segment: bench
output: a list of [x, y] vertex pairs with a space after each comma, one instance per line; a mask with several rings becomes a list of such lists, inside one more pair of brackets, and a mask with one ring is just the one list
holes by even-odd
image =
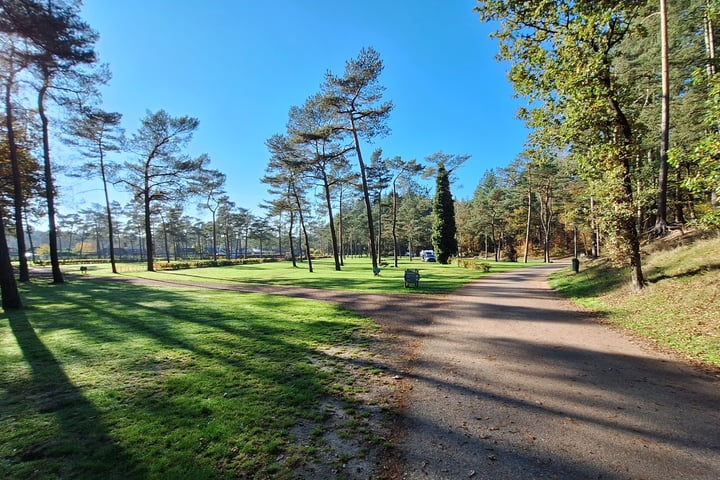
[[410, 269], [406, 269], [404, 275], [404, 283], [405, 289], [412, 285], [417, 288], [419, 285], [420, 275], [419, 270], [415, 269], [416, 270]]

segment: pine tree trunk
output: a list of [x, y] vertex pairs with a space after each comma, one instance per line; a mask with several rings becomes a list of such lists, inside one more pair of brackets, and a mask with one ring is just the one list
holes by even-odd
[[305, 226], [304, 217], [302, 211], [302, 207], [299, 196], [295, 190], [295, 187], [293, 187], [293, 195], [295, 199], [297, 208], [298, 208], [299, 221], [302, 232], [305, 242], [305, 246], [308, 263], [308, 270], [311, 274], [313, 271], [312, 261], [310, 251], [310, 246], [309, 237]]
[[290, 255], [293, 267], [296, 268], [297, 266], [297, 262], [294, 243], [293, 240], [294, 218], [294, 212], [289, 208], [289, 224], [288, 229], [289, 241]]
[[358, 159], [362, 181], [363, 195], [366, 211], [368, 226], [369, 241], [370, 255], [372, 259], [372, 267], [374, 273], [378, 271], [377, 254], [376, 248], [374, 227], [372, 211], [372, 207], [369, 195], [366, 168], [362, 156], [359, 140], [355, 123], [354, 117], [350, 115], [351, 126], [356, 152]]
[[22, 184], [22, 178], [20, 170], [17, 148], [14, 131], [14, 114], [11, 94], [14, 83], [14, 78], [15, 74], [13, 66], [11, 62], [8, 68], [9, 72], [6, 80], [5, 91], [5, 102], [7, 139], [9, 150], [12, 174], [15, 220], [19, 266], [19, 281], [25, 282], [30, 280], [28, 263], [25, 254], [27, 250], [25, 243], [24, 232], [24, 219], [23, 214], [24, 198]]
[[60, 268], [59, 257], [57, 245], [57, 230], [55, 218], [55, 190], [50, 157], [49, 128], [49, 122], [45, 110], [45, 99], [47, 91], [49, 87], [49, 74], [45, 72], [43, 86], [40, 88], [38, 98], [38, 108], [42, 126], [44, 168], [45, 180], [45, 188], [47, 207], [49, 232], [48, 230], [52, 275], [54, 284], [64, 283], [64, 279], [63, 274]]
[[339, 248], [333, 213], [330, 186], [327, 177], [323, 178], [324, 184], [324, 191], [326, 203], [328, 210], [328, 217], [331, 236], [331, 240], [336, 271], [341, 271]]
[[397, 220], [398, 198], [396, 188], [393, 182], [393, 198], [392, 221], [392, 233], [393, 245], [394, 265], [396, 269], [398, 266], [398, 252], [397, 229]]
[[151, 204], [149, 194], [146, 189], [146, 191], [143, 196], [144, 204], [144, 222], [146, 250], [146, 259], [147, 271], [154, 271], [154, 254], [152, 230], [151, 219]]
[[668, 168], [669, 133], [670, 126], [669, 83], [668, 50], [668, 40], [667, 21], [666, 0], [660, 0], [660, 15], [661, 49], [662, 98], [661, 109], [661, 131], [660, 154], [657, 199], [657, 213], [654, 231], [655, 234], [660, 236], [666, 234], [668, 229], [667, 222], [667, 196]]
[[532, 195], [532, 191], [528, 189], [528, 199], [527, 210], [528, 208], [527, 216], [525, 238], [524, 264], [528, 262], [529, 248], [529, 241], [531, 225], [531, 217]]
[[7, 244], [7, 240], [5, 234], [5, 227], [2, 215], [0, 215], [0, 287], [1, 303], [3, 310], [10, 310], [22, 308], [22, 303], [17, 286]]
[[104, 155], [101, 147], [100, 154], [100, 166], [101, 176], [103, 184], [106, 207], [106, 215], [108, 227], [109, 239], [109, 252], [112, 272], [117, 274], [118, 273], [116, 265], [116, 261], [114, 249], [114, 232], [111, 208], [107, 183], [107, 180], [104, 162]]

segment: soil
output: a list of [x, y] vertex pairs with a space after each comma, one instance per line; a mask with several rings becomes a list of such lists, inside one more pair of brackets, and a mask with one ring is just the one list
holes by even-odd
[[[336, 304], [370, 317], [381, 326], [362, 352], [332, 351], [338, 358], [353, 359], [343, 364], [364, 386], [351, 406], [330, 398], [324, 403], [323, 445], [316, 457], [297, 465], [297, 478], [404, 479], [720, 479], [720, 377], [714, 372], [703, 371], [630, 335], [611, 328], [559, 297], [547, 286], [547, 275], [564, 264], [550, 264], [484, 277], [447, 296], [432, 296], [416, 292], [399, 295], [360, 294], [335, 291], [244, 285], [209, 286], [176, 282], [171, 285], [239, 290], [320, 300]], [[309, 441], [316, 424], [298, 425], [293, 433], [299, 442]], [[362, 424], [348, 435], [348, 425]]]

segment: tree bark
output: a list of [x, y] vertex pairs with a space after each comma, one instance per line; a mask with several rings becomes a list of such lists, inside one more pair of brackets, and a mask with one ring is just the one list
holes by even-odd
[[144, 205], [144, 224], [146, 247], [146, 259], [147, 271], [154, 271], [154, 252], [151, 219], [151, 199], [146, 187], [143, 197]]
[[14, 203], [15, 222], [19, 264], [19, 281], [25, 282], [30, 280], [28, 263], [25, 254], [27, 249], [26, 247], [24, 233], [24, 218], [23, 214], [24, 198], [22, 184], [22, 177], [20, 169], [17, 147], [14, 131], [14, 114], [11, 95], [14, 82], [15, 73], [12, 61], [8, 67], [8, 75], [5, 87], [5, 94], [6, 128], [12, 174]]
[[392, 193], [393, 197], [392, 216], [391, 232], [393, 241], [393, 249], [394, 265], [396, 269], [398, 266], [398, 245], [396, 228], [397, 220], [398, 198], [395, 181], [398, 179], [393, 180], [393, 188]]
[[323, 185], [326, 204], [328, 211], [329, 223], [333, 253], [336, 271], [341, 271], [339, 248], [333, 213], [330, 186], [327, 176], [323, 171]]
[[293, 240], [294, 218], [294, 212], [289, 208], [289, 225], [288, 230], [289, 242], [290, 254], [293, 267], [295, 268], [297, 267], [297, 263], [295, 251], [295, 246]]
[[659, 167], [657, 201], [657, 213], [654, 231], [655, 234], [660, 236], [666, 234], [668, 229], [667, 222], [667, 202], [668, 160], [670, 119], [669, 88], [668, 41], [666, 0], [660, 0], [660, 21], [661, 43], [661, 63], [662, 85], [661, 108], [661, 134]]
[[312, 259], [311, 260], [309, 237], [306, 230], [305, 226], [304, 217], [302, 211], [302, 207], [299, 196], [294, 186], [293, 187], [293, 195], [295, 199], [298, 210], [299, 220], [300, 225], [305, 242], [305, 246], [308, 263], [308, 270], [311, 274], [313, 272]]
[[109, 198], [109, 194], [107, 184], [107, 179], [104, 161], [104, 155], [102, 145], [100, 145], [100, 166], [101, 176], [103, 184], [106, 207], [106, 215], [108, 227], [109, 239], [109, 252], [112, 272], [116, 274], [118, 273], [116, 265], [116, 261], [114, 249], [114, 232], [111, 208], [111, 204]]
[[529, 241], [531, 225], [531, 216], [532, 196], [532, 192], [529, 188], [528, 192], [527, 215], [525, 238], [524, 264], [528, 262], [529, 249], [529, 245], [530, 241]]
[[49, 75], [47, 71], [44, 72], [43, 84], [39, 91], [38, 100], [38, 106], [42, 127], [45, 186], [49, 229], [48, 233], [52, 275], [54, 284], [64, 283], [64, 279], [63, 274], [60, 268], [57, 244], [57, 230], [55, 218], [55, 190], [50, 157], [49, 130], [49, 122], [45, 110], [45, 100], [49, 84]]
[[707, 76], [710, 78], [715, 74], [715, 62], [714, 64], [715, 56], [714, 33], [714, 26], [711, 18], [709, 12], [711, 8], [711, 0], [706, 0], [706, 3], [704, 11], [704, 32], [706, 53], [708, 61], [706, 65]]
[[368, 226], [369, 241], [370, 255], [372, 259], [372, 266], [374, 274], [378, 271], [377, 254], [376, 248], [374, 227], [372, 211], [372, 207], [370, 199], [365, 165], [363, 160], [354, 117], [350, 114], [351, 129], [354, 141], [355, 148], [358, 159], [362, 182], [363, 194], [366, 210]]
[[[616, 137], [620, 136], [621, 148], [620, 159], [623, 191], [622, 202], [630, 209], [633, 204], [633, 183], [631, 165], [632, 152], [626, 150], [631, 149], [633, 142], [632, 128], [624, 112], [623, 112], [616, 98], [610, 98], [609, 102], [612, 109], [615, 113], [615, 125], [617, 130]], [[640, 242], [637, 222], [633, 214], [625, 214], [624, 218], [620, 219], [619, 233], [623, 241], [627, 242], [629, 249], [629, 261], [632, 275], [632, 291], [637, 294], [644, 288], [645, 282], [641, 266]], [[606, 80], [607, 87], [611, 85], [610, 76], [608, 67]]]
[[0, 214], [0, 289], [1, 303], [3, 310], [12, 310], [22, 308], [22, 303], [17, 286], [7, 244], [4, 221]]

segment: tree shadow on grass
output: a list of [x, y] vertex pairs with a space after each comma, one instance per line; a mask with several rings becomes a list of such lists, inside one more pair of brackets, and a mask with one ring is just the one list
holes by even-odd
[[[209, 291], [201, 293], [108, 282], [78, 282], [48, 288], [40, 297], [28, 294], [29, 302], [52, 306], [44, 316], [32, 311], [13, 319], [12, 329], [33, 372], [33, 384], [19, 383], [12, 388], [18, 406], [28, 394], [55, 400], [55, 391], [64, 391], [65, 399], [51, 410], [60, 417], [56, 457], [35, 468], [46, 475], [78, 456], [92, 463], [97, 457], [107, 461], [107, 470], [60, 475], [75, 478], [112, 478], [115, 470], [123, 472], [122, 478], [225, 478], [252, 472], [270, 475], [275, 460], [283, 452], [285, 458], [305, 445], [295, 445], [284, 430], [302, 418], [307, 426], [324, 422], [320, 408], [325, 398], [347, 398], [343, 392], [353, 380], [336, 378], [337, 371], [352, 363], [324, 349], [337, 341], [344, 349], [356, 344], [351, 333], [363, 324], [339, 314], [337, 323], [326, 320], [331, 313], [325, 310], [315, 318], [315, 307], [263, 295]], [[75, 374], [62, 372], [71, 365], [93, 371], [98, 384], [81, 390], [70, 383]], [[35, 449], [27, 439], [17, 438], [17, 444], [23, 451]], [[124, 443], [125, 453], [111, 438], [109, 432], [117, 433]], [[20, 452], [18, 462], [28, 462], [28, 471], [34, 471], [29, 459]], [[85, 396], [101, 398], [96, 408]], [[108, 446], [114, 449], [106, 454], [93, 451]], [[291, 321], [297, 305], [300, 313], [299, 321]], [[80, 449], [78, 455], [67, 451], [70, 447]], [[27, 413], [38, 417], [39, 407]], [[134, 467], [142, 461], [143, 471]]]
[[29, 478], [41, 472], [53, 472], [60, 478], [85, 478], [124, 479], [145, 478], [145, 472], [141, 464], [131, 457], [110, 434], [102, 420], [102, 415], [71, 381], [53, 354], [40, 339], [23, 311], [10, 313], [8, 317], [10, 327], [30, 369], [30, 379], [6, 383], [8, 405], [3, 407], [3, 415], [23, 417], [28, 410], [46, 417], [47, 430], [43, 432], [34, 432], [35, 442], [18, 444], [8, 462], [27, 472]]

